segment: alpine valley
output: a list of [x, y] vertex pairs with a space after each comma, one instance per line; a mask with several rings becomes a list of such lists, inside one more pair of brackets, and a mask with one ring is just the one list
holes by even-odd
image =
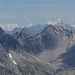
[[[40, 30], [40, 25], [36, 26], [29, 29], [24, 27], [25, 28], [20, 29], [19, 27], [20, 31], [18, 33], [18, 31], [14, 33], [10, 34], [9, 34], [6, 32], [1, 28], [0, 29], [0, 75], [75, 75], [75, 32], [74, 28], [68, 27], [68, 25], [64, 26], [63, 23], [61, 25], [57, 24], [59, 25], [46, 25], [42, 27], [41, 28], [43, 28], [40, 32], [36, 32], [35, 34], [36, 29], [33, 28], [38, 27], [38, 30], [39, 28]], [[33, 31], [32, 32], [28, 30], [33, 30], [34, 30], [34, 31], [33, 35], [32, 33]], [[72, 29], [67, 29], [70, 28]]]

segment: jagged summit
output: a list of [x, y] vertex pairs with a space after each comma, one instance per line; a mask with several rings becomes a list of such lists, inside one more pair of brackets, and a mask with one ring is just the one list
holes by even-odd
[[[65, 26], [59, 25], [50, 25], [48, 26], [41, 32], [35, 35], [33, 35], [29, 32], [27, 28], [23, 28], [20, 33], [8, 34], [3, 30], [2, 29], [1, 27], [0, 30], [0, 69], [1, 75], [5, 75], [3, 74], [6, 73], [6, 75], [29, 75], [27, 74], [34, 75], [32, 74], [37, 75], [37, 74], [40, 75], [61, 75], [57, 72], [61, 72], [63, 71], [64, 73], [64, 69], [66, 70], [69, 71], [69, 69], [67, 70], [66, 67], [67, 66], [74, 72], [75, 70], [72, 68], [75, 67], [75, 64], [71, 62], [75, 62], [74, 59], [75, 61], [74, 55], [75, 57], [75, 50], [74, 52], [75, 46], [75, 30], [69, 30], [65, 28], [63, 27]], [[70, 62], [70, 58], [72, 59]], [[52, 69], [53, 68], [55, 69]], [[1, 71], [2, 70], [4, 71]]]
[[30, 36], [31, 36], [31, 34], [25, 26], [21, 31], [20, 34], [20, 36], [24, 38]]
[[6, 34], [6, 33], [0, 26], [0, 36]]
[[58, 32], [66, 30], [64, 27], [65, 26], [59, 25], [61, 26], [53, 25], [49, 25], [41, 32], [46, 32], [57, 31], [55, 32], [59, 31]]

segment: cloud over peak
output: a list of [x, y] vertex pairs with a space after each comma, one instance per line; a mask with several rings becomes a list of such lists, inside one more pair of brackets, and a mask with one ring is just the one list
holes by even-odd
[[26, 27], [30, 27], [33, 26], [32, 21], [31, 23], [31, 18], [26, 16], [23, 16], [24, 20], [27, 22]]
[[0, 27], [6, 31], [11, 31], [16, 27], [21, 27], [17, 24], [0, 24]]
[[61, 22], [61, 19], [59, 18], [55, 21], [47, 21], [47, 24], [50, 25], [50, 24], [55, 25]]

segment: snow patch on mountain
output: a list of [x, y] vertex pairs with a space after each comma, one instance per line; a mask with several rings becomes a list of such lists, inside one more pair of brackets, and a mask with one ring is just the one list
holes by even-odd
[[16, 65], [17, 65], [16, 61], [14, 61], [11, 54], [9, 52], [9, 57], [11, 58], [13, 63]]
[[9, 52], [9, 57], [12, 58], [12, 56]]
[[13, 59], [13, 63], [17, 65], [17, 64]]

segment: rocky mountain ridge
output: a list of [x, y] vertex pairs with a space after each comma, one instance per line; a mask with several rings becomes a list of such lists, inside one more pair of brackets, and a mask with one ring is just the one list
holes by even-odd
[[[75, 63], [74, 58], [75, 53], [74, 55], [75, 50], [74, 52], [75, 46], [75, 30], [69, 30], [64, 28], [64, 26], [60, 26], [50, 25], [46, 27], [42, 32], [35, 35], [33, 35], [25, 28], [22, 29], [20, 33], [8, 34], [3, 30], [2, 29], [1, 27], [0, 30], [0, 75], [66, 75], [67, 72], [68, 75], [70, 75], [75, 74], [74, 71], [75, 71], [74, 68], [75, 66], [74, 61]], [[70, 69], [72, 70], [70, 73]], [[64, 72], [66, 71], [66, 73]]]

